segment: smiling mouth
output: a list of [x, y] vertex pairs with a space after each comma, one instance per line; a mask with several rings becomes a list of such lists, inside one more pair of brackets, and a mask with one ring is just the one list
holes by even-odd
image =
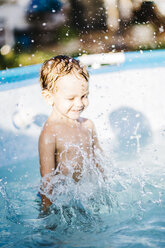
[[71, 110], [74, 112], [78, 112], [78, 113], [83, 111], [83, 109], [79, 109], [81, 110]]

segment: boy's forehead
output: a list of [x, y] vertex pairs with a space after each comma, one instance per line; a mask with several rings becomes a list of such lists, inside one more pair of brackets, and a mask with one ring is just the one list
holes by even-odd
[[61, 90], [66, 93], [69, 92], [69, 93], [73, 93], [77, 91], [81, 92], [79, 91], [85, 92], [83, 91], [88, 91], [88, 80], [87, 82], [83, 76], [78, 78], [78, 77], [75, 76], [71, 74], [68, 74], [64, 76], [59, 79], [57, 87]]

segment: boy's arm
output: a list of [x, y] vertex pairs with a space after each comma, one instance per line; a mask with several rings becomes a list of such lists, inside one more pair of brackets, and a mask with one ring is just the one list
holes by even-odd
[[[95, 153], [96, 149], [97, 150], [102, 153], [103, 153], [103, 151], [99, 144], [99, 142], [97, 136], [95, 127], [93, 121], [92, 123], [92, 132], [93, 144], [94, 158], [96, 156]], [[96, 166], [102, 174], [103, 172], [104, 174], [104, 170], [101, 166], [101, 165], [96, 162]]]
[[[43, 185], [43, 188], [46, 187], [50, 180], [50, 176], [49, 174], [55, 170], [55, 138], [51, 133], [46, 130], [43, 130], [40, 136], [39, 141], [39, 153], [40, 165], [40, 169], [41, 177], [44, 177], [46, 181]], [[41, 197], [43, 205], [44, 210], [45, 210], [52, 204], [50, 200], [44, 195], [41, 195]], [[49, 176], [46, 176], [47, 175]], [[51, 189], [50, 190], [51, 192]]]

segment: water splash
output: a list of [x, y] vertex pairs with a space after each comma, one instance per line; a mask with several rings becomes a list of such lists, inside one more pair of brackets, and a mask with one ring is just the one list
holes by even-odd
[[[153, 162], [144, 163], [141, 154], [137, 161], [112, 162], [112, 157], [103, 156], [98, 153], [96, 160], [101, 166], [103, 168], [107, 178], [104, 180], [103, 176], [96, 166], [96, 163], [91, 160], [85, 153], [80, 153], [83, 157], [83, 168], [81, 178], [81, 180], [76, 183], [72, 177], [73, 167], [71, 168], [72, 173], [67, 176], [67, 177], [56, 171], [50, 174], [51, 180], [43, 192], [52, 203], [51, 210], [56, 209], [60, 218], [58, 217], [62, 226], [67, 225], [74, 228], [78, 226], [81, 227], [80, 222], [86, 223], [92, 223], [89, 228], [92, 228], [91, 225], [96, 226], [98, 221], [107, 215], [109, 219], [113, 220], [111, 224], [116, 221], [123, 222], [129, 219], [134, 219], [138, 220], [142, 219], [146, 211], [152, 208], [155, 204], [161, 206], [162, 202], [163, 192], [165, 188], [163, 181], [165, 169], [161, 168], [161, 174], [158, 172], [161, 165], [154, 164]], [[69, 169], [72, 165], [69, 160], [67, 165]], [[52, 187], [51, 194], [49, 194], [50, 190], [50, 186]], [[140, 148], [138, 152], [140, 153]]]
[[[14, 183], [9, 181], [6, 186], [1, 180], [0, 189], [1, 205], [3, 210], [1, 222], [4, 222], [3, 227], [7, 225], [8, 235], [5, 242], [9, 244], [9, 235], [14, 245], [25, 247], [40, 247], [43, 245], [67, 247], [83, 247], [108, 247], [108, 243], [115, 247], [127, 247], [131, 244], [138, 244], [149, 247], [161, 247], [164, 241], [163, 235], [165, 223], [162, 218], [164, 211], [164, 204], [165, 186], [164, 182], [165, 176], [164, 156], [161, 157], [163, 146], [162, 149], [152, 146], [146, 150], [140, 150], [135, 160], [131, 160], [115, 161], [112, 153], [107, 156], [102, 155], [98, 152], [96, 160], [104, 170], [106, 176], [105, 180], [93, 160], [86, 153], [82, 152], [83, 160], [83, 168], [81, 178], [78, 182], [73, 181], [72, 172], [66, 176], [53, 172], [48, 188], [45, 190], [45, 194], [50, 198], [53, 203], [47, 212], [43, 214], [41, 200], [36, 197], [37, 187], [36, 177], [32, 177], [35, 165], [39, 167], [35, 160], [24, 167], [24, 171], [20, 171], [21, 166], [10, 170], [10, 175], [15, 176], [19, 170], [20, 174]], [[14, 233], [20, 232], [21, 228], [21, 234], [16, 241]], [[153, 150], [155, 156], [159, 158], [158, 160], [153, 160]], [[53, 186], [51, 195], [49, 193], [49, 186]], [[68, 169], [72, 164], [68, 160]], [[26, 174], [26, 178], [22, 176]], [[2, 239], [5, 240], [5, 235]]]

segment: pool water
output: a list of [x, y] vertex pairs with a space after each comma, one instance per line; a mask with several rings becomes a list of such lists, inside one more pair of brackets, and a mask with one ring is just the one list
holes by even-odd
[[159, 156], [159, 152], [163, 155], [163, 147], [159, 149], [152, 146], [141, 153], [137, 155], [135, 160], [115, 160], [112, 154], [102, 160], [102, 164], [106, 172], [107, 179], [104, 181], [98, 171], [94, 171], [92, 177], [81, 180], [75, 184], [70, 178], [65, 185], [56, 184], [57, 187], [54, 196], [53, 204], [47, 213], [43, 213], [40, 199], [37, 195], [40, 183], [39, 163], [37, 158], [0, 168], [0, 207], [1, 211], [0, 220], [0, 231], [1, 235], [0, 244], [1, 247], [59, 247], [64, 248], [79, 247], [103, 247], [107, 248], [146, 247], [165, 247], [165, 221], [164, 217], [165, 211], [165, 160], [164, 156]]

